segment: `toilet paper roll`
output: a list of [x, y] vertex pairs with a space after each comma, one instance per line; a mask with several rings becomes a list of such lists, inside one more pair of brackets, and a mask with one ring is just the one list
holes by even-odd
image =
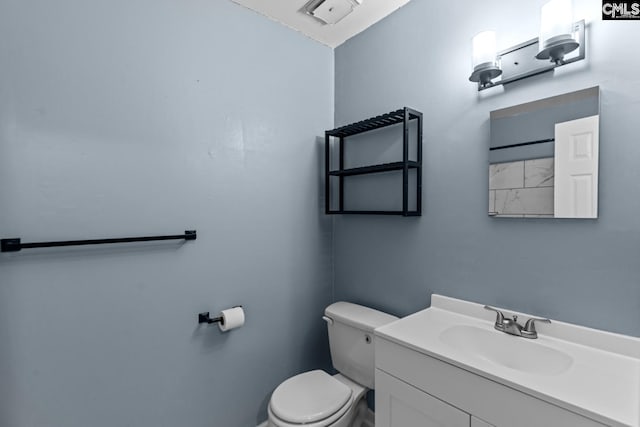
[[238, 328], [244, 325], [245, 320], [245, 316], [244, 311], [242, 307], [234, 307], [229, 309], [223, 310], [220, 315], [222, 317], [222, 321], [218, 325], [221, 331], [226, 331]]

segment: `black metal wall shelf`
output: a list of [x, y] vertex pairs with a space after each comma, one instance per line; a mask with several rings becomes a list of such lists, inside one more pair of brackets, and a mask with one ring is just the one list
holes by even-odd
[[123, 243], [140, 242], [170, 240], [196, 240], [197, 236], [196, 230], [187, 230], [184, 234], [176, 235], [150, 236], [101, 239], [60, 241], [39, 242], [29, 243], [22, 243], [20, 238], [1, 239], [0, 244], [0, 252], [14, 252], [21, 251], [22, 249], [56, 247], [78, 246]]
[[[422, 125], [423, 113], [407, 107], [398, 110], [344, 126], [325, 132], [325, 214], [395, 215], [410, 216], [420, 216], [422, 209]], [[344, 208], [344, 177], [350, 177], [385, 172], [402, 170], [402, 210], [349, 210]], [[345, 138], [378, 129], [402, 124], [403, 138], [403, 161], [350, 168], [344, 168], [345, 146]], [[417, 120], [416, 161], [409, 160], [409, 125], [412, 120]], [[416, 170], [416, 187], [415, 210], [409, 210], [409, 172], [412, 168]], [[339, 156], [339, 169], [331, 170], [331, 137], [338, 138]], [[331, 207], [332, 198], [330, 177], [339, 177], [338, 191], [338, 200], [339, 208], [336, 210]]]
[[[328, 173], [332, 176], [348, 176], [361, 175], [381, 172], [403, 170], [404, 168], [404, 162], [395, 162], [391, 163], [375, 165], [362, 167], [331, 171]], [[414, 161], [408, 161], [408, 168], [413, 169], [420, 167], [419, 163]]]

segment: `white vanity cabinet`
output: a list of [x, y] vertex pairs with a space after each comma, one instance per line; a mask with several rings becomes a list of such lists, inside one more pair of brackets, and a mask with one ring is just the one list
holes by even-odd
[[470, 416], [466, 413], [390, 375], [380, 370], [376, 370], [376, 427], [402, 426], [441, 427], [470, 427]]
[[376, 336], [376, 427], [542, 427], [601, 427], [605, 425], [488, 379], [402, 345]]

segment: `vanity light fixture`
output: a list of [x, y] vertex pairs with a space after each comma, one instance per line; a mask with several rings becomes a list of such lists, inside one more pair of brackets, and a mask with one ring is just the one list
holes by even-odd
[[[540, 29], [540, 37], [518, 44], [495, 54], [495, 32], [481, 32], [473, 38], [473, 71], [468, 80], [478, 83], [478, 91], [499, 85], [505, 85], [529, 77], [550, 71], [558, 67], [584, 59], [586, 55], [585, 44], [585, 20], [573, 23], [572, 8], [572, 0], [552, 0], [542, 7]], [[494, 82], [493, 79], [501, 75], [501, 79]], [[578, 49], [577, 53], [571, 53]]]

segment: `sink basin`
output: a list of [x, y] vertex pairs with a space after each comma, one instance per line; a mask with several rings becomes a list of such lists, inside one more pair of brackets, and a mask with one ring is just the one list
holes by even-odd
[[573, 362], [573, 358], [568, 354], [550, 347], [540, 344], [534, 340], [513, 336], [491, 329], [483, 329], [478, 327], [466, 325], [454, 325], [441, 332], [439, 339], [445, 344], [461, 352], [467, 356], [477, 357], [507, 368], [527, 373], [552, 376], [561, 374], [569, 369]]

